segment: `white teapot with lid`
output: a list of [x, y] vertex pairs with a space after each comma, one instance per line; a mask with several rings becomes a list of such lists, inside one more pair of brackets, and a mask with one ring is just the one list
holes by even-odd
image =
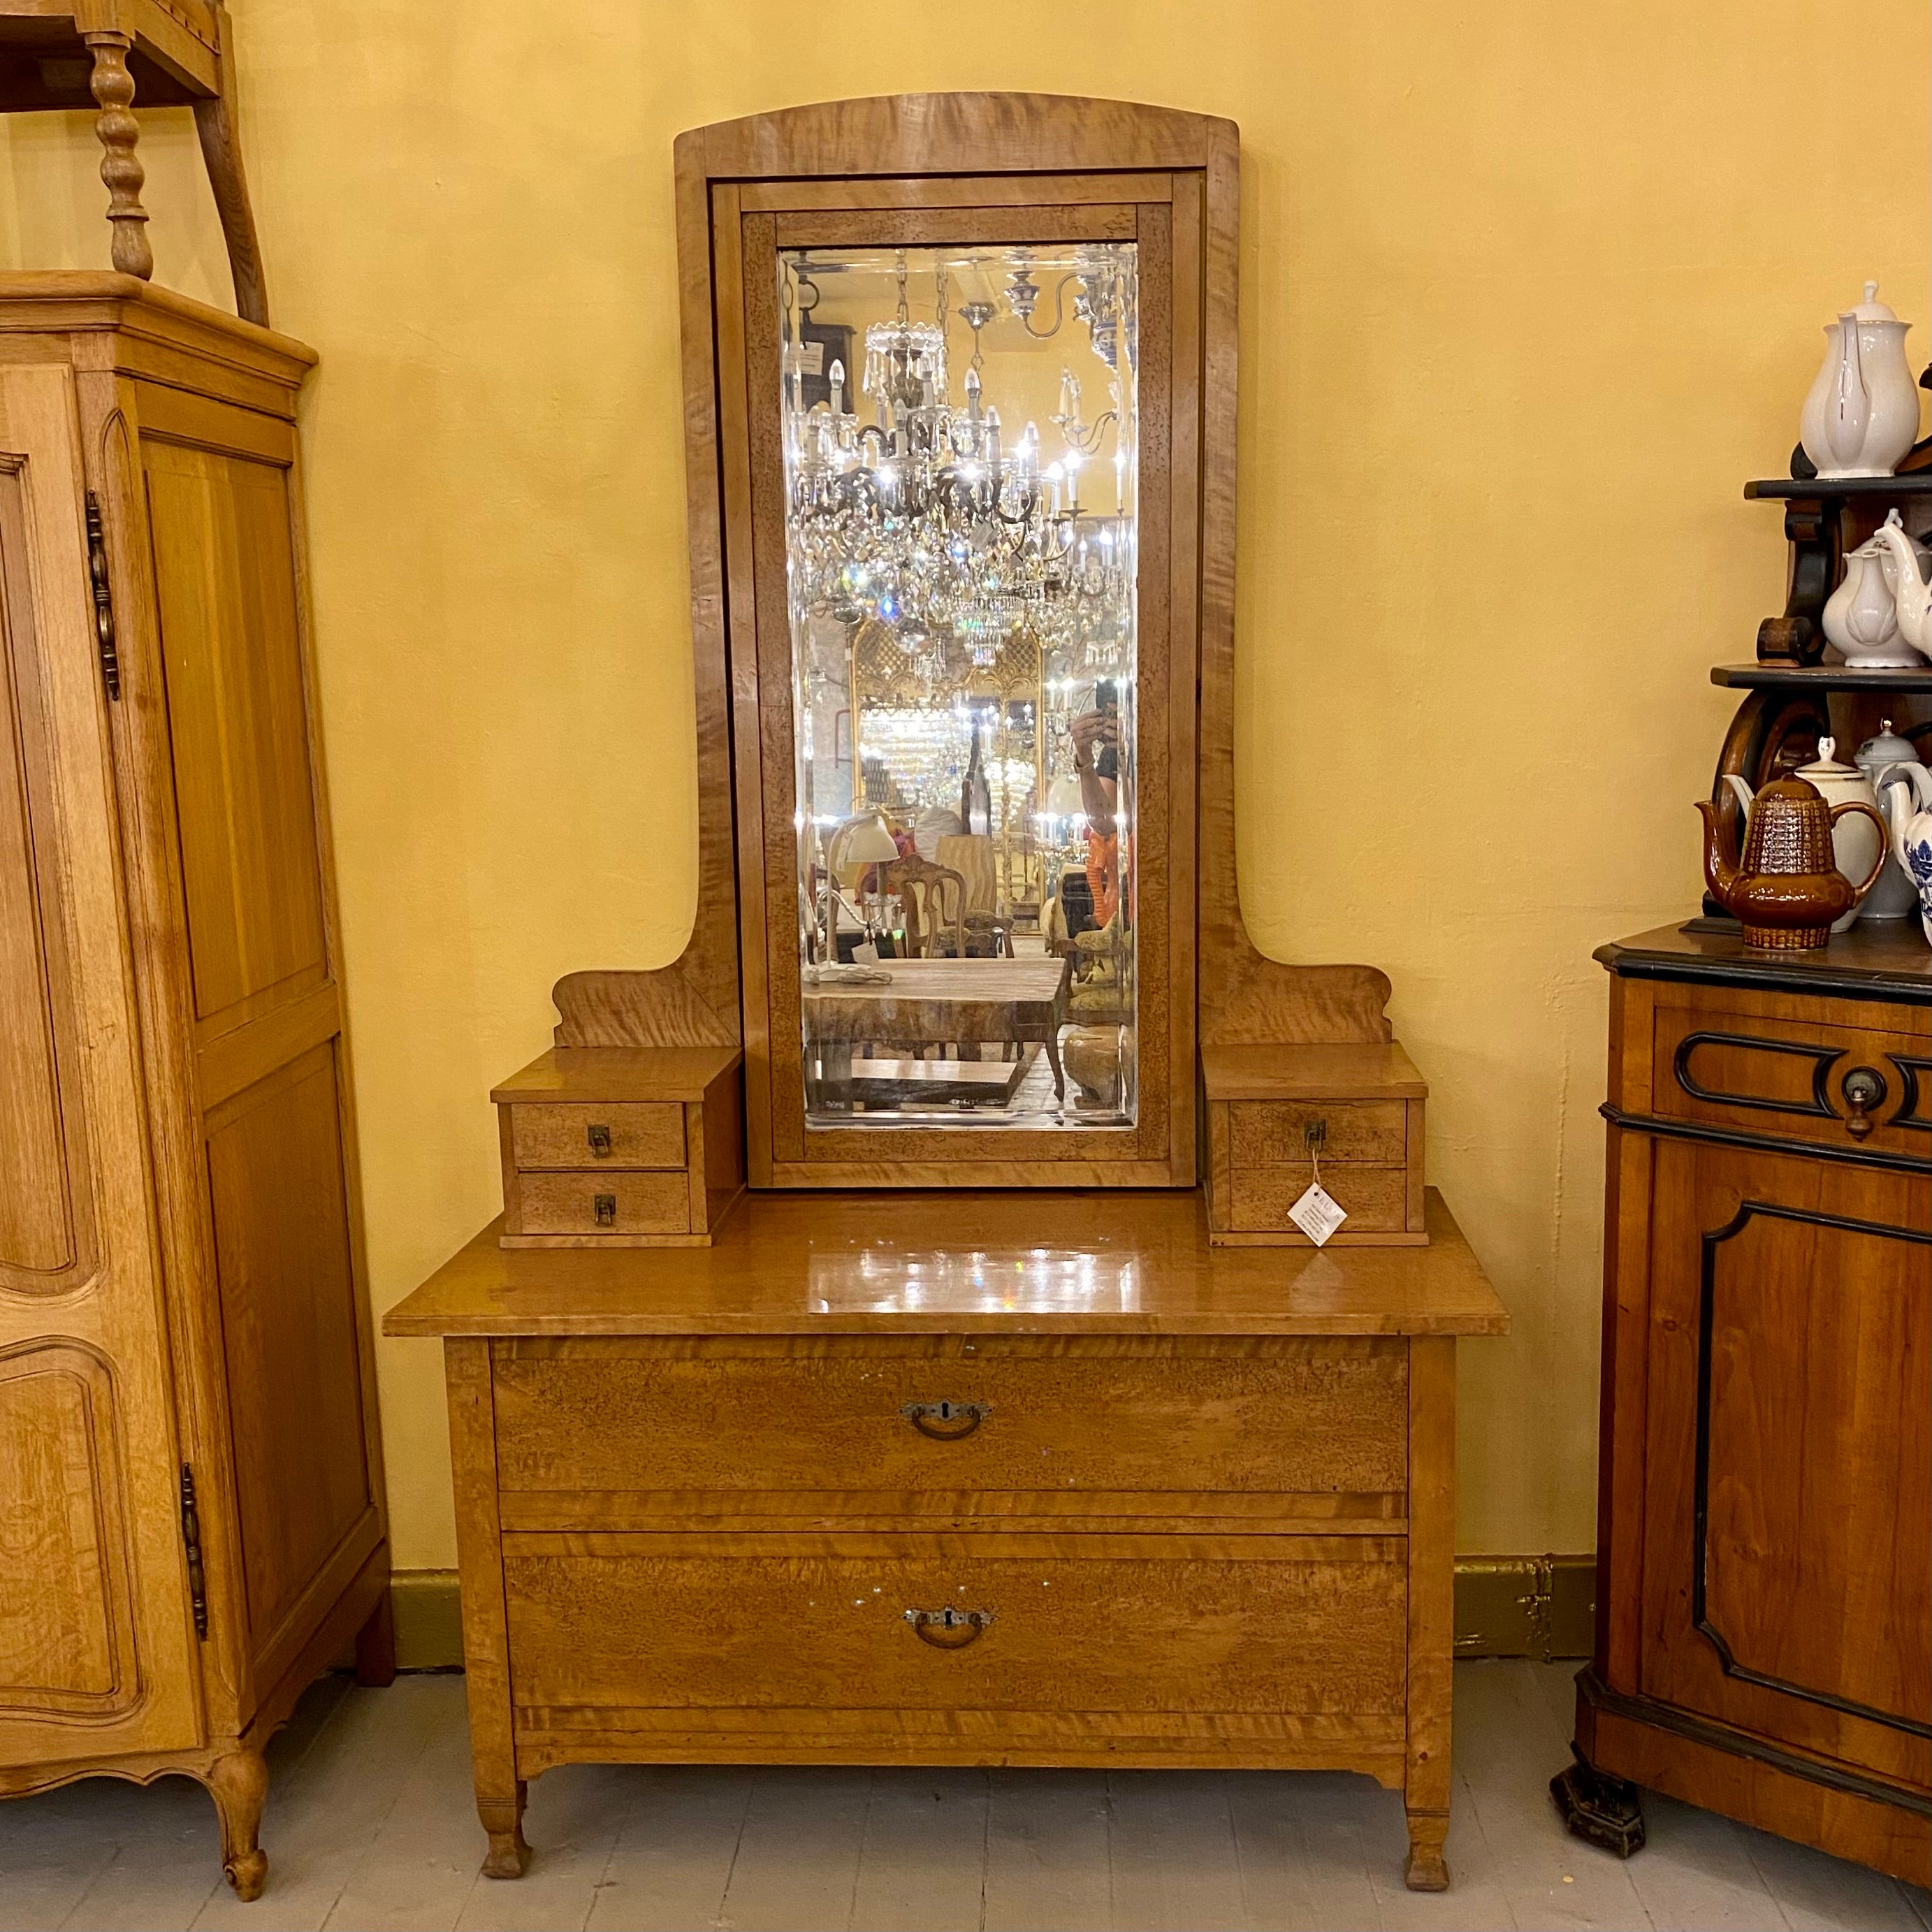
[[1910, 324], [1900, 321], [1890, 306], [1878, 301], [1876, 280], [1864, 284], [1864, 299], [1826, 327], [1828, 351], [1801, 412], [1801, 435], [1803, 447], [1822, 478], [1891, 476], [1918, 437], [1919, 394], [1906, 357], [1904, 340]]
[[1845, 554], [1844, 577], [1824, 607], [1820, 620], [1826, 638], [1851, 667], [1863, 669], [1917, 668], [1924, 660], [1900, 632], [1898, 590], [1900, 568], [1910, 569], [1914, 588], [1923, 584], [1931, 557], [1924, 546], [1904, 534], [1896, 508], [1888, 517], [1888, 527], [1898, 527], [1903, 545], [1897, 555], [1890, 547], [1891, 540], [1874, 537]]
[[[1918, 892], [1894, 854], [1892, 854], [1861, 910], [1861, 920], [1866, 924], [1904, 920], [1919, 910]], [[1892, 719], [1883, 720], [1880, 731], [1858, 747], [1852, 760], [1878, 794], [1886, 772], [1892, 766], [1916, 762], [1918, 753], [1910, 740], [1894, 730]]]

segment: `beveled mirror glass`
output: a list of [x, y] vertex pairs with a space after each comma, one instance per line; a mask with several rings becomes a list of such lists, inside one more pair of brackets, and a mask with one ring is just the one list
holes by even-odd
[[807, 1127], [1131, 1127], [1137, 1117], [1136, 805], [1138, 247], [1131, 239], [1028, 246], [816, 247], [777, 250], [778, 354], [765, 394], [782, 420], [785, 584], [791, 651], [800, 1064]]

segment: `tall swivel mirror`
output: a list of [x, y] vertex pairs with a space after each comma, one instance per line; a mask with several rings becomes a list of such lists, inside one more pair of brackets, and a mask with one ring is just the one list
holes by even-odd
[[1191, 1184], [1196, 1177], [1195, 812], [1203, 466], [1203, 292], [1211, 219], [1202, 121], [1145, 110], [1145, 126], [1082, 118], [1080, 102], [1040, 101], [1023, 127], [975, 128], [976, 103], [1025, 98], [943, 96], [913, 125], [902, 102], [846, 103], [761, 120], [760, 178], [704, 178], [718, 414], [716, 471], [730, 678], [749, 1174], [753, 1186]]
[[1112, 242], [1062, 248], [783, 250], [778, 262], [787, 576], [793, 660], [802, 1095], [807, 1128], [1069, 1129], [1132, 1126], [1138, 1109], [1135, 857], [1136, 245]]

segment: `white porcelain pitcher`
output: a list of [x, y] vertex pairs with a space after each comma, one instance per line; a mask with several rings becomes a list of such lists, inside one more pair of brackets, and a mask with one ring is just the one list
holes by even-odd
[[1910, 326], [1877, 298], [1877, 283], [1865, 284], [1863, 300], [1826, 327], [1828, 350], [1801, 412], [1801, 435], [1804, 448], [1821, 477], [1889, 476], [1918, 437], [1918, 392], [1905, 351], [1904, 338]]

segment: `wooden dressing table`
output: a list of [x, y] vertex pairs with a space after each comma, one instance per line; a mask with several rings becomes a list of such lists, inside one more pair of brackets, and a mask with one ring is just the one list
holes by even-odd
[[[1391, 1042], [1386, 977], [1369, 966], [1287, 967], [1262, 957], [1241, 922], [1234, 861], [1232, 704], [1237, 134], [1230, 123], [1161, 109], [1034, 95], [927, 95], [794, 109], [682, 136], [677, 161], [700, 805], [698, 911], [685, 954], [656, 972], [586, 971], [559, 982], [555, 1049], [499, 1089], [511, 1210], [387, 1316], [386, 1333], [445, 1340], [476, 1790], [493, 1876], [520, 1874], [526, 1782], [579, 1761], [1318, 1768], [1361, 1772], [1404, 1794], [1414, 1888], [1448, 1884], [1456, 1339], [1502, 1333], [1507, 1316], [1441, 1198], [1422, 1187], [1422, 1079]], [[899, 718], [935, 736], [964, 719], [1013, 796], [1012, 740], [1037, 759], [1031, 796], [1051, 802], [1072, 730], [1015, 710], [994, 655], [1024, 649], [1083, 734], [1082, 812], [1103, 814], [1088, 848], [1118, 894], [1102, 921], [1106, 998], [1073, 1017], [1060, 961], [892, 960], [877, 992], [818, 980], [810, 885], [824, 830], [897, 795], [910, 821], [947, 801], [919, 754], [857, 756], [859, 636], [887, 628]], [[1058, 1072], [1063, 1025], [1118, 1060], [1112, 1096], [1078, 1109], [1032, 1078], [953, 1106], [944, 1078], [827, 1093], [819, 1042], [952, 1043], [964, 1068], [1038, 1041]], [[1239, 1203], [1327, 1155], [1322, 1179], [1367, 1234], [1324, 1247]], [[1027, 413], [1113, 473], [1082, 499]], [[1005, 854], [1028, 892], [1052, 885], [1023, 820], [1001, 819]], [[867, 422], [842, 386], [863, 329]], [[1112, 406], [1082, 417], [1076, 368]], [[1004, 452], [981, 390], [1012, 416]]]

